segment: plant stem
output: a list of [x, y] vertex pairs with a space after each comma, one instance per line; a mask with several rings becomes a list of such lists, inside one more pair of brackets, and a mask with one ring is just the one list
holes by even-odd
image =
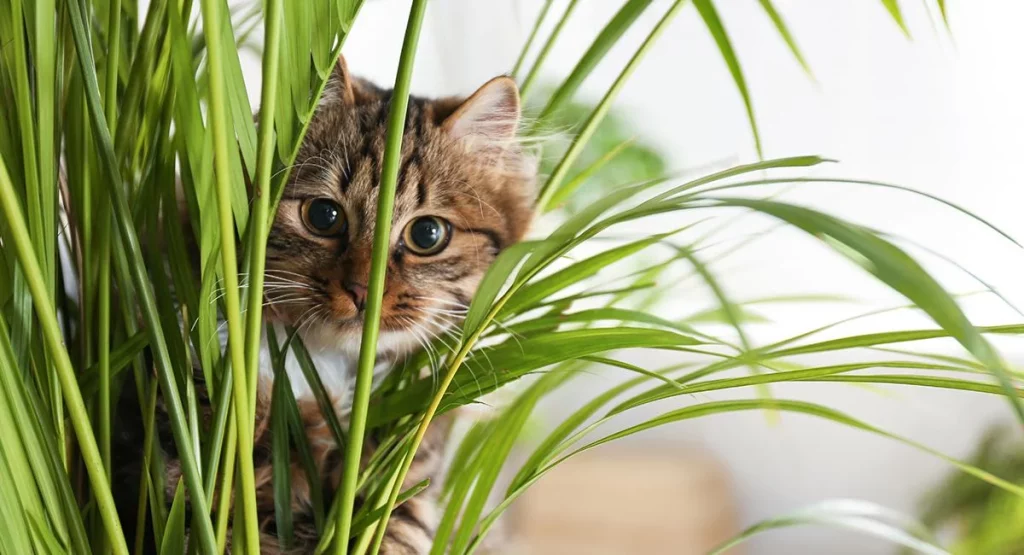
[[[358, 367], [350, 419], [349, 440], [346, 450], [340, 491], [341, 499], [336, 536], [335, 553], [345, 555], [348, 550], [354, 504], [376, 356], [376, 351], [390, 243], [391, 224], [411, 82], [417, 44], [426, 8], [426, 0], [413, 0], [407, 25], [389, 114], [387, 140], [383, 158], [369, 280]], [[387, 514], [378, 525], [378, 530], [383, 531], [387, 524]]]
[[521, 70], [526, 58], [533, 43], [554, 0], [546, 0], [534, 23], [533, 27], [510, 74], [515, 78]]
[[[212, 554], [215, 549], [213, 530], [196, 460], [188, 447], [191, 443], [161, 322], [156, 306], [155, 294], [146, 269], [119, 170], [112, 140], [103, 116], [95, 70], [95, 64], [81, 7], [77, 2], [67, 2], [66, 6], [70, 20], [78, 65], [85, 83], [84, 92], [94, 135], [106, 175], [106, 184], [123, 248], [115, 254], [120, 267], [122, 257], [133, 262], [127, 269], [136, 290], [140, 310], [145, 322], [164, 400], [170, 420], [175, 442], [178, 446], [182, 472], [186, 485], [192, 494], [193, 517], [191, 523], [204, 553]], [[109, 489], [104, 497], [101, 491], [101, 500], [109, 497]], [[120, 542], [123, 547], [124, 540], [121, 536]]]
[[[232, 383], [237, 435], [237, 462], [239, 468], [242, 518], [247, 548], [258, 549], [259, 535], [252, 454], [253, 448], [252, 420], [249, 408], [249, 390], [247, 380], [238, 277], [238, 266], [235, 248], [235, 228], [231, 202], [231, 184], [226, 98], [225, 93], [223, 52], [220, 38], [221, 18], [221, 3], [217, 0], [202, 0], [202, 16], [207, 44], [210, 103], [209, 112], [213, 134], [215, 177], [220, 233], [222, 273], [225, 292], [224, 299], [229, 339], [228, 343], [229, 361], [233, 369]], [[223, 496], [231, 493], [222, 491]]]
[[562, 158], [541, 190], [537, 202], [538, 209], [542, 211], [550, 210], [549, 204], [556, 191], [587, 143], [607, 114], [614, 100], [640, 62], [684, 4], [686, 0], [677, 0], [663, 16], [631, 58], [590, 116], [568, 150]]
[[[224, 451], [221, 490], [217, 511], [216, 533], [217, 553], [223, 553], [226, 544], [228, 519], [232, 510], [230, 501], [234, 487], [233, 481], [236, 466], [234, 463], [237, 443], [236, 418], [231, 418], [228, 423], [228, 434], [225, 438], [226, 445]], [[232, 408], [231, 413], [237, 412]]]
[[582, 56], [568, 76], [550, 98], [534, 124], [533, 129], [542, 128], [546, 120], [572, 98], [585, 79], [590, 75], [593, 70], [605, 57], [607, 53], [654, 0], [627, 0], [594, 40], [590, 47]]
[[272, 116], [260, 119], [257, 166], [253, 193], [255, 200], [249, 227], [249, 276], [248, 297], [246, 305], [246, 375], [249, 382], [249, 401], [251, 411], [255, 410], [258, 375], [259, 351], [262, 326], [263, 291], [266, 248], [266, 239], [270, 222], [270, 180], [274, 157], [274, 124], [273, 115], [276, 109], [278, 86], [283, 0], [267, 0], [265, 43], [263, 55], [263, 85], [261, 95], [260, 112]]
[[[108, 480], [111, 475], [110, 463], [111, 423], [110, 371], [111, 281], [110, 254], [111, 244], [110, 232], [111, 228], [109, 203], [99, 202], [97, 241], [98, 245], [97, 320], [97, 341], [99, 376], [99, 441]], [[109, 7], [108, 30], [108, 51], [104, 94], [105, 112], [108, 128], [116, 129], [117, 111], [117, 91], [120, 45], [121, 0], [112, 0]]]
[[542, 47], [531, 69], [523, 81], [520, 90], [521, 98], [525, 99], [539, 74], [542, 65], [572, 13], [576, 7], [579, 0], [570, 0], [562, 16], [559, 20], [545, 43]]
[[63, 337], [56, 317], [56, 313], [48, 295], [48, 286], [35, 254], [30, 236], [18, 204], [18, 196], [11, 181], [5, 164], [0, 157], [0, 207], [7, 221], [12, 242], [34, 302], [40, 327], [50, 359], [56, 371], [68, 410], [77, 437], [82, 458], [88, 472], [98, 510], [107, 533], [113, 551], [119, 555], [128, 555], [127, 547], [97, 444], [77, 382], [77, 378], [69, 356], [63, 345]]

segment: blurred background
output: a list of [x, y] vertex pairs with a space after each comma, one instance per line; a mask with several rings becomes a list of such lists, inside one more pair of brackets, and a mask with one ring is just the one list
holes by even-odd
[[[767, 157], [820, 154], [840, 161], [816, 172], [906, 185], [963, 205], [1016, 237], [1024, 234], [1020, 158], [1024, 148], [1024, 105], [1021, 101], [1024, 4], [1007, 0], [949, 2], [949, 32], [925, 2], [902, 2], [910, 38], [901, 32], [878, 1], [777, 0], [776, 4], [806, 57], [813, 78], [798, 65], [755, 0], [732, 0], [716, 3], [747, 78]], [[901, 444], [823, 421], [788, 414], [776, 419], [750, 413], [700, 419], [661, 428], [591, 454], [549, 476], [519, 507], [507, 523], [522, 550], [535, 553], [700, 553], [750, 524], [827, 498], [858, 498], [917, 514], [921, 496], [951, 470], [944, 462]], [[689, 5], [632, 77], [615, 106], [616, 124], [653, 155], [637, 159], [667, 171], [700, 172], [757, 159], [743, 104], [713, 41]], [[968, 293], [982, 288], [972, 277], [942, 258], [953, 259], [1015, 301], [1024, 301], [1024, 258], [1012, 243], [944, 206], [897, 191], [818, 184], [777, 191], [785, 197], [891, 233], [953, 292]], [[798, 231], [778, 229], [716, 265], [715, 270], [733, 299], [746, 300], [782, 295], [849, 294], [857, 303], [764, 304], [748, 331], [756, 344], [791, 335], [874, 307], [904, 304], [853, 266]], [[413, 90], [424, 95], [468, 94], [488, 78], [511, 70], [543, 0], [432, 0], [417, 59]], [[780, 395], [824, 403], [953, 456], [969, 457], [986, 428], [1011, 416], [1006, 403], [996, 397], [913, 388], [858, 388], [840, 384], [783, 384], [772, 389]], [[344, 50], [351, 70], [384, 86], [393, 83], [409, 1], [375, 0], [366, 4]], [[895, 548], [879, 540], [835, 529], [803, 527], [762, 534], [743, 547], [745, 553], [890, 553]], [[558, 83], [622, 2], [587, 0], [579, 6], [542, 69], [538, 84]], [[579, 102], [596, 102], [654, 22], [660, 9], [649, 10], [585, 84]], [[543, 414], [561, 416], [622, 376], [597, 370], [547, 403]], [[981, 296], [964, 300], [975, 323], [987, 325], [1019, 321], [1020, 317], [998, 302]], [[845, 327], [844, 334], [876, 327], [927, 326], [913, 314], [891, 313]], [[692, 291], [666, 300], [665, 311], [692, 311], [714, 304], [696, 280]], [[258, 105], [259, 64], [256, 56], [244, 59], [253, 105]], [[770, 229], [770, 221], [752, 219], [730, 232], [737, 237]], [[675, 361], [679, 355], [638, 353], [624, 359], [658, 364]], [[659, 413], [665, 406], [652, 405], [620, 422], [625, 425]], [[1016, 367], [1024, 358], [1019, 347], [1007, 342], [1002, 353]], [[560, 13], [565, 0], [555, 0], [552, 13]]]

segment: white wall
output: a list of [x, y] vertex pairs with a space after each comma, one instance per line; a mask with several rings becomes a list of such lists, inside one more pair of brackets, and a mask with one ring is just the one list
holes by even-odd
[[[754, 0], [716, 2], [741, 58], [754, 99], [767, 157], [819, 152], [843, 162], [814, 174], [868, 178], [911, 186], [965, 205], [1015, 236], [1024, 236], [1019, 160], [1024, 148], [1024, 103], [1020, 102], [1023, 4], [1009, 0], [980, 0], [950, 3], [954, 42], [935, 29], [921, 2], [902, 2], [915, 40], [907, 41], [887, 18], [880, 2], [845, 0], [776, 0], [812, 67], [816, 83], [803, 76]], [[870, 499], [898, 509], [913, 510], [918, 493], [949, 467], [897, 443], [808, 418], [786, 416], [776, 425], [754, 414], [699, 420], [662, 429], [637, 440], [646, 444], [670, 442], [709, 448], [733, 471], [745, 521], [752, 522], [821, 499], [846, 496]], [[616, 105], [645, 135], [665, 150], [674, 168], [754, 160], [755, 152], [740, 101], [713, 44], [689, 6], [633, 77]], [[490, 76], [510, 70], [540, 0], [436, 0], [431, 3], [417, 62], [414, 89], [427, 94], [467, 93]], [[948, 209], [905, 194], [822, 185], [790, 192], [786, 196], [915, 240], [951, 256], [1020, 302], [1024, 256], [1006, 241]], [[954, 455], [967, 455], [984, 426], [1009, 414], [1002, 400], [976, 395], [888, 388], [884, 393], [835, 385], [793, 385], [773, 389], [778, 396], [808, 399], [833, 406]], [[815, 291], [848, 292], [882, 303], [900, 302], [841, 261], [796, 232], [773, 235], [718, 268], [734, 298]], [[385, 84], [393, 81], [408, 0], [380, 0], [367, 3], [345, 51], [353, 70]], [[767, 535], [751, 544], [756, 553], [884, 553], [891, 549], [880, 542], [832, 530], [788, 530]], [[564, 75], [621, 1], [584, 1], [543, 71], [551, 79]], [[801, 330], [864, 308], [818, 306], [774, 311], [775, 326], [751, 330], [758, 339]], [[584, 86], [585, 96], [602, 92], [667, 3], [661, 0]], [[916, 251], [953, 291], [976, 291], [980, 286], [949, 265]], [[970, 305], [972, 315], [981, 323], [1012, 321], [1014, 314], [996, 302], [978, 300]], [[552, 415], [563, 411], [586, 393], [576, 390], [548, 408]], [[581, 389], [605, 387], [617, 379], [611, 374], [591, 377]], [[695, 307], [707, 297], [697, 289], [681, 302]]]

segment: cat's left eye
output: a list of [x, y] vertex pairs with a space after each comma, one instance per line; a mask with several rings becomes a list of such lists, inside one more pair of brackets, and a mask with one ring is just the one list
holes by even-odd
[[406, 227], [403, 233], [403, 242], [408, 250], [420, 256], [429, 256], [441, 252], [448, 244], [451, 234], [450, 224], [442, 218], [434, 216], [424, 216], [412, 220]]

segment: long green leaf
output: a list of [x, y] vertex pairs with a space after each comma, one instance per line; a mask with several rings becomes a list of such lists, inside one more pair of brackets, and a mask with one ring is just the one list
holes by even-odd
[[755, 143], [756, 150], [759, 157], [763, 156], [761, 139], [754, 113], [753, 104], [744, 75], [734, 49], [722, 22], [711, 0], [692, 0], [705, 25], [715, 41], [742, 98], [745, 108]]
[[[374, 230], [371, 265], [367, 291], [360, 350], [349, 430], [350, 440], [346, 450], [340, 493], [341, 501], [335, 550], [340, 555], [347, 554], [356, 489], [374, 368], [377, 357], [377, 344], [391, 235], [391, 223], [398, 177], [414, 62], [426, 6], [426, 0], [413, 0], [406, 28], [388, 119], [386, 144], [381, 165], [377, 212]], [[374, 536], [371, 552], [376, 554], [380, 548], [387, 524], [405, 478], [405, 472], [400, 471]], [[411, 452], [406, 458], [413, 458]]]
[[76, 375], [69, 356], [63, 345], [63, 338], [47, 288], [47, 284], [35, 255], [29, 233], [17, 203], [17, 194], [7, 172], [5, 163], [0, 158], [0, 206], [7, 220], [16, 253], [26, 278], [41, 326], [41, 332], [61, 386], [72, 422], [108, 537], [115, 552], [124, 555], [128, 553], [103, 463], [81, 394], [78, 388]]
[[911, 300], [991, 370], [1003, 388], [1018, 419], [1024, 424], [1024, 407], [1014, 394], [1012, 382], [1003, 362], [978, 329], [974, 327], [948, 293], [915, 261], [898, 248], [881, 238], [835, 218], [809, 209], [771, 201], [729, 199], [720, 201], [722, 206], [745, 206], [779, 218], [811, 234], [844, 246], [856, 255], [854, 260], [884, 283]]
[[540, 122], [557, 111], [564, 105], [571, 100], [580, 86], [612, 47], [631, 26], [647, 7], [651, 4], [653, 0], [627, 0], [616, 14], [602, 30], [559, 88], [553, 94], [539, 116]]
[[[212, 31], [206, 33], [208, 56], [208, 74], [210, 93], [209, 117], [214, 140], [215, 181], [220, 233], [221, 273], [224, 284], [224, 301], [229, 337], [228, 341], [229, 361], [233, 370], [231, 382], [237, 435], [240, 503], [242, 519], [232, 523], [244, 529], [246, 545], [259, 546], [259, 525], [255, 495], [256, 491], [252, 458], [253, 433], [249, 391], [245, 360], [245, 344], [239, 290], [235, 232], [236, 219], [233, 212], [232, 190], [240, 190], [242, 183], [232, 181], [233, 173], [230, 166], [229, 139], [233, 134], [229, 119], [229, 89], [225, 79], [226, 59], [222, 37]], [[203, 0], [201, 4], [204, 27], [209, 30], [220, 30], [223, 4], [218, 0]]]
[[759, 0], [760, 4], [787, 45], [794, 57], [807, 74], [813, 78], [813, 74], [806, 60], [795, 41], [785, 22], [770, 0]]
[[[542, 187], [536, 205], [543, 211], [552, 209], [551, 200], [561, 186], [564, 179], [587, 143], [593, 135], [611, 108], [612, 103], [646, 54], [671, 22], [684, 4], [685, 0], [676, 0], [658, 22], [641, 45], [636, 51], [597, 105], [548, 179]], [[623, 9], [633, 3], [629, 2]]]
[[[195, 510], [193, 521], [204, 552], [211, 553], [215, 550], [211, 525], [196, 461], [187, 447], [190, 443], [180, 398], [174, 383], [166, 345], [156, 309], [155, 296], [145, 268], [127, 203], [110, 136], [101, 107], [90, 44], [86, 36], [84, 19], [78, 3], [67, 3], [77, 55], [78, 66], [85, 80], [87, 104], [108, 181], [107, 186], [122, 242], [134, 263], [131, 275], [150, 334], [151, 342], [164, 396], [171, 422], [176, 444], [180, 446], [182, 469], [186, 484], [191, 491], [197, 493], [190, 498]], [[118, 553], [128, 553], [108, 488], [96, 487], [114, 547]], [[90, 468], [90, 476], [100, 469], [102, 465], [94, 469]], [[70, 361], [67, 360], [67, 374], [71, 374]], [[62, 377], [62, 388], [68, 388]]]
[[844, 499], [821, 502], [784, 515], [766, 520], [745, 529], [741, 534], [717, 547], [710, 552], [715, 555], [725, 553], [756, 535], [775, 529], [804, 525], [824, 525], [847, 529], [878, 537], [882, 539], [927, 555], [940, 555], [948, 554], [922, 525], [896, 512], [866, 501]]

